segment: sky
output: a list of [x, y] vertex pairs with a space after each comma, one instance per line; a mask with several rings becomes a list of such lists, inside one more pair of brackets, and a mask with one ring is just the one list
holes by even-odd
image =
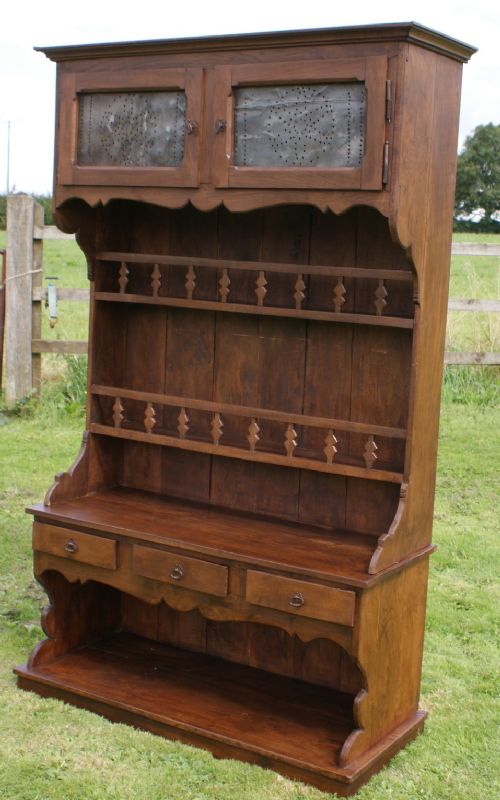
[[[477, 47], [479, 51], [464, 68], [459, 148], [477, 125], [489, 123], [500, 124], [500, 3], [496, 0], [455, 0], [384, 0], [380, 3], [364, 0], [353, 3], [318, 0], [314, 2], [286, 0], [213, 0], [175, 0], [82, 0], [75, 2], [68, 0], [7, 0], [2, 12], [2, 26], [0, 30], [0, 195], [7, 189], [7, 165], [9, 161], [9, 190], [50, 194], [52, 186], [55, 88], [55, 65], [42, 54], [33, 52], [33, 46], [42, 46], [210, 35], [234, 33], [415, 21]], [[9, 120], [10, 124], [10, 159], [7, 155]]]

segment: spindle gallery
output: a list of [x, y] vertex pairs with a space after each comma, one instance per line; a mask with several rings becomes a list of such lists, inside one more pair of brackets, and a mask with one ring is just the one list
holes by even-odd
[[81, 452], [69, 471], [57, 476], [43, 503], [32, 507], [35, 574], [51, 599], [42, 621], [47, 637], [17, 671], [19, 686], [157, 733], [210, 749], [215, 755], [251, 761], [342, 795], [352, 794], [423, 728], [426, 713], [418, 705], [434, 490], [441, 371], [443, 358], [461, 69], [475, 49], [414, 23], [309, 31], [40, 49], [58, 65], [55, 212], [59, 228], [75, 234], [87, 258], [91, 291], [87, 422]]

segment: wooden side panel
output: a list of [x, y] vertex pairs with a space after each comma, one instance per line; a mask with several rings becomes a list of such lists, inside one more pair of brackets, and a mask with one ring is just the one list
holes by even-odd
[[[440, 394], [447, 309], [453, 201], [455, 184], [460, 88], [462, 65], [410, 45], [404, 53], [405, 98], [417, 98], [420, 111], [416, 119], [414, 103], [405, 102], [399, 118], [398, 137], [404, 144], [405, 163], [400, 165], [400, 180], [392, 196], [391, 225], [404, 246], [409, 248], [418, 274], [420, 307], [413, 358], [413, 384], [411, 401], [407, 468], [411, 476], [405, 511], [394, 535], [388, 537], [376, 553], [369, 572], [377, 572], [409, 553], [424, 547], [431, 541], [438, 437]], [[421, 207], [421, 213], [415, 214], [416, 207]]]
[[[352, 420], [405, 428], [408, 423], [412, 344], [411, 331], [357, 326], [353, 330], [350, 416]], [[396, 512], [399, 496], [398, 489], [387, 483], [374, 487], [370, 481], [363, 482], [350, 478], [347, 485], [346, 524], [348, 528], [377, 532], [388, 530]], [[403, 251], [391, 241], [387, 221], [371, 209], [359, 209], [356, 250], [356, 264], [363, 267], [378, 266], [390, 269], [404, 269], [408, 267]], [[402, 470], [404, 466], [405, 440], [375, 439], [377, 463], [391, 469]], [[410, 315], [412, 311], [412, 284], [389, 282], [391, 295], [391, 312], [398, 315]], [[357, 281], [355, 303], [355, 311], [372, 311], [376, 298], [377, 280]], [[349, 438], [349, 455], [361, 463], [369, 453], [370, 445], [367, 435], [351, 434]], [[386, 299], [389, 307], [389, 291]]]
[[367, 677], [367, 691], [358, 710], [358, 722], [363, 730], [350, 753], [352, 758], [364, 751], [417, 711], [420, 687], [428, 568], [428, 558], [411, 565], [401, 572], [380, 583], [362, 595], [356, 649], [357, 658]]

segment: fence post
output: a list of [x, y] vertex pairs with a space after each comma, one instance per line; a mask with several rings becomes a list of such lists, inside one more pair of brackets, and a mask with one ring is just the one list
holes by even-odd
[[[41, 301], [43, 281], [43, 246], [44, 210], [42, 205], [34, 201], [34, 206], [33, 219], [34, 223], [33, 236], [33, 261], [32, 288], [32, 305], [31, 309], [32, 321], [32, 339], [41, 339], [42, 333], [42, 301]], [[31, 342], [32, 374], [32, 383], [33, 389], [37, 397], [40, 397], [41, 387], [42, 353], [33, 353], [33, 348]]]
[[[39, 366], [35, 365], [35, 376], [33, 372], [32, 345], [33, 330], [32, 310], [32, 299], [33, 285], [41, 287], [41, 248], [34, 246], [35, 225], [43, 227], [43, 211], [31, 196], [21, 194], [7, 196], [7, 249], [5, 355], [5, 397], [7, 405], [11, 405], [32, 393], [34, 384], [39, 378]], [[33, 279], [35, 275], [38, 279], [34, 284]]]

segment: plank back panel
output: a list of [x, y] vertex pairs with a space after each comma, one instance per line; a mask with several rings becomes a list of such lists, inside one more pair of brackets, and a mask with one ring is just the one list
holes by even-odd
[[[149, 391], [162, 391], [166, 343], [167, 317], [165, 310], [160, 308], [150, 309], [139, 307], [129, 310], [125, 337], [126, 363], [124, 374], [124, 385], [137, 390], [148, 385]], [[151, 448], [139, 442], [126, 442], [123, 468], [123, 485], [160, 493], [162, 485], [162, 455], [159, 448]], [[141, 204], [135, 207], [129, 223], [129, 245], [134, 251], [147, 246], [151, 252], [162, 252], [169, 248], [170, 238], [169, 221], [159, 209], [146, 207]], [[143, 431], [146, 419], [146, 405], [141, 402], [127, 403], [126, 412], [129, 421]], [[127, 279], [130, 283], [130, 290], [145, 291], [150, 285], [150, 270], [130, 270]], [[163, 421], [163, 409], [155, 409], [154, 424], [160, 428]]]
[[[187, 313], [171, 308], [168, 313], [166, 358], [164, 370], [164, 391], [202, 398], [211, 400], [213, 383], [215, 332], [215, 314], [192, 311]], [[168, 448], [162, 448], [163, 492], [173, 496], [205, 502], [209, 500], [210, 472], [210, 456], [197, 453], [179, 453]], [[202, 215], [189, 206], [183, 209], [171, 212], [171, 250], [174, 254], [217, 255], [217, 211]], [[212, 298], [216, 289], [216, 275], [210, 271], [204, 274], [197, 275], [197, 291], [201, 298]], [[208, 433], [204, 414], [195, 411], [189, 414], [190, 429]], [[169, 288], [176, 285], [185, 292], [185, 271], [169, 271]], [[177, 432], [179, 424], [179, 412], [172, 409], [166, 412], [166, 429]]]
[[[103, 338], [116, 320], [114, 377], [97, 357], [93, 372], [99, 383], [121, 384], [129, 389], [316, 417], [340, 419], [404, 428], [407, 423], [411, 340], [411, 331], [267, 316], [236, 314], [161, 306], [121, 305], [97, 303], [96, 329]], [[129, 397], [123, 410], [131, 427], [142, 432], [143, 441], [124, 442], [124, 485], [244, 511], [256, 512], [330, 528], [350, 528], [377, 534], [387, 529], [397, 508], [398, 487], [378, 481], [376, 488], [368, 481], [195, 452], [148, 445], [146, 432], [241, 448], [323, 461], [328, 457], [363, 465], [370, 447], [377, 457], [377, 466], [403, 471], [405, 439], [378, 437], [370, 443], [368, 434], [303, 426], [270, 419], [254, 420], [226, 413], [156, 404]], [[224, 267], [144, 263], [130, 265], [137, 290], [161, 296], [162, 292], [212, 301], [221, 300], [221, 285], [229, 298], [255, 305], [259, 290], [264, 303], [289, 307], [292, 296], [303, 309], [331, 309], [338, 300], [338, 310], [366, 310], [370, 279], [340, 278], [330, 275], [306, 274], [307, 264], [370, 268], [407, 269], [406, 259], [390, 239], [387, 222], [369, 209], [354, 209], [342, 218], [304, 206], [284, 206], [235, 215], [222, 208], [206, 214], [188, 206], [179, 210], [152, 209], [143, 204], [112, 204], [112, 216], [128, 217], [128, 233], [124, 240], [103, 239], [103, 246], [123, 245], [138, 253], [244, 261], [305, 264], [304, 282], [298, 287], [299, 274], [232, 269], [230, 279], [224, 282]], [[391, 284], [400, 294], [394, 313], [407, 313], [412, 282], [396, 281]], [[109, 420], [116, 412], [109, 397], [95, 397], [96, 416]], [[99, 262], [97, 283], [107, 284], [110, 269], [118, 281], [120, 265]]]

